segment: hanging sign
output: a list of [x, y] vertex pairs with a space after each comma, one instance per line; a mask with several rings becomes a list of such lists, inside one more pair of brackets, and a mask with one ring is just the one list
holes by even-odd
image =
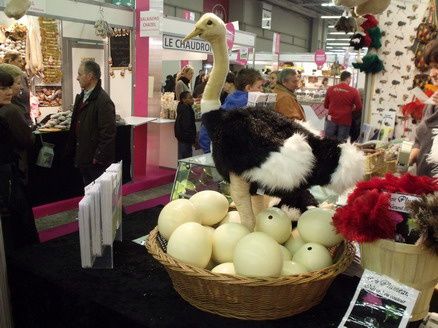
[[229, 21], [228, 20], [229, 2], [228, 0], [203, 0], [203, 12], [210, 12], [215, 14], [219, 17], [225, 22]]
[[158, 11], [148, 10], [150, 11], [141, 11], [140, 14], [140, 20], [139, 24], [140, 28], [140, 37], [144, 37], [159, 36], [160, 32], [160, 28], [162, 19], [162, 14]]
[[46, 0], [32, 0], [31, 2], [31, 6], [29, 7], [29, 11], [36, 13], [46, 13]]
[[324, 64], [325, 64], [327, 60], [327, 56], [325, 52], [325, 51], [320, 49], [316, 51], [314, 56], [314, 60], [318, 68], [318, 69], [322, 68]]
[[264, 29], [271, 29], [272, 13], [271, 11], [266, 9], [262, 9], [262, 22], [261, 27]]
[[232, 49], [234, 44], [235, 34], [235, 28], [233, 23], [230, 22], [225, 25], [226, 27], [226, 39], [228, 50]]
[[273, 44], [272, 53], [278, 55], [280, 54], [280, 36], [282, 36], [278, 33], [274, 32], [273, 35]]
[[195, 13], [188, 10], [184, 10], [183, 13], [183, 18], [186, 20], [195, 21]]
[[163, 34], [162, 45], [163, 48], [184, 51], [196, 52], [205, 53], [211, 53], [211, 45], [207, 42], [202, 40], [196, 39], [189, 40], [183, 43], [182, 40], [185, 38], [181, 36], [176, 36], [165, 34]]

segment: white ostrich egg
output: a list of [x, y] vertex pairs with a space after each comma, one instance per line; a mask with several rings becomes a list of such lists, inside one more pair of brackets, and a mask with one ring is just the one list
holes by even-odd
[[216, 230], [212, 227], [208, 226], [204, 226], [204, 227], [206, 230], [211, 239], [213, 240], [213, 235], [215, 231]]
[[214, 273], [218, 273], [225, 274], [233, 275], [237, 274], [235, 272], [234, 264], [230, 262], [226, 262], [228, 263], [223, 263], [218, 265], [211, 270]]
[[309, 272], [309, 270], [301, 264], [300, 263], [289, 260], [283, 262], [283, 266], [281, 275], [284, 276], [291, 275], [295, 275]]
[[240, 239], [249, 234], [250, 232], [246, 227], [240, 224], [236, 223], [227, 223], [220, 226], [215, 230], [213, 234], [213, 251], [212, 256], [214, 261], [218, 263], [232, 262], [233, 258], [234, 250], [236, 246]]
[[312, 208], [302, 214], [298, 222], [298, 230], [302, 239], [307, 242], [317, 243], [329, 247], [334, 246], [340, 243], [343, 239], [341, 235], [337, 233], [332, 223], [332, 218], [335, 213], [333, 210], [317, 208]]
[[277, 242], [270, 236], [262, 232], [253, 232], [243, 237], [237, 244], [234, 253], [233, 261], [235, 269], [237, 275], [249, 277], [276, 277], [280, 276], [283, 265], [283, 256]]
[[291, 234], [289, 238], [284, 245], [289, 251], [290, 252], [292, 256], [305, 244], [305, 241], [302, 239], [296, 229]]
[[226, 215], [222, 220], [220, 223], [220, 225], [230, 222], [237, 223], [241, 224], [241, 220], [240, 215], [238, 211], [229, 211]]
[[168, 241], [171, 235], [177, 227], [184, 223], [191, 222], [201, 222], [200, 218], [197, 213], [195, 207], [189, 200], [185, 199], [178, 199], [171, 202], [164, 206], [159, 215], [158, 220], [158, 229], [161, 235]]
[[202, 224], [211, 226], [219, 222], [224, 218], [228, 211], [229, 204], [227, 198], [219, 192], [209, 190], [205, 190], [197, 193], [192, 196], [190, 200], [195, 207], [199, 215]]
[[210, 260], [212, 252], [212, 241], [210, 236], [204, 226], [194, 222], [189, 222], [181, 225], [175, 229], [168, 242], [167, 249], [168, 254], [176, 259], [188, 264], [201, 268], [205, 268], [208, 264]]
[[256, 220], [255, 231], [263, 232], [269, 235], [273, 238], [279, 243], [283, 243], [289, 239], [291, 232], [291, 222], [288, 216], [282, 210], [278, 208], [273, 207], [265, 210], [256, 215]]
[[322, 269], [332, 265], [332, 258], [327, 248], [322, 245], [315, 243], [307, 243], [301, 247], [294, 255], [292, 260], [301, 264], [310, 271], [314, 271]]
[[282, 245], [279, 245], [281, 252], [282, 250], [283, 260], [286, 261], [291, 260], [292, 258], [292, 256], [288, 249]]

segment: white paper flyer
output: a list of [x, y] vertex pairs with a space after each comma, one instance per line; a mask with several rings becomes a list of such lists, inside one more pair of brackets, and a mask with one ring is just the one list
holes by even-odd
[[375, 328], [382, 327], [403, 328], [407, 326], [414, 306], [418, 296], [419, 292], [411, 287], [401, 284], [390, 278], [365, 269], [356, 291], [356, 292], [350, 305], [339, 327], [357, 328], [364, 327], [371, 327]]

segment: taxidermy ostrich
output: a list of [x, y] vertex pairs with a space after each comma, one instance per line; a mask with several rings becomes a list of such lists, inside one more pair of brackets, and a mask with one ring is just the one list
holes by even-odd
[[214, 59], [214, 64], [201, 101], [202, 120], [212, 141], [212, 154], [217, 170], [230, 184], [230, 192], [241, 218], [242, 223], [252, 230], [256, 222], [252, 206], [250, 190], [263, 189], [265, 194], [285, 199], [304, 192], [309, 187], [313, 185], [327, 186], [339, 193], [352, 186], [363, 177], [364, 156], [357, 148], [349, 143], [342, 143], [321, 138], [299, 124], [271, 110], [241, 109], [230, 111], [221, 111], [219, 97], [228, 69], [228, 52], [226, 44], [226, 30], [223, 21], [212, 13], [206, 13], [197, 22], [194, 29], [184, 40], [198, 36], [211, 43]]

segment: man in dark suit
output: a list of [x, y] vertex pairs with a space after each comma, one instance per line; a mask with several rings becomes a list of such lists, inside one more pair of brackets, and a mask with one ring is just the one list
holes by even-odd
[[79, 67], [77, 79], [83, 91], [76, 96], [73, 110], [72, 121], [70, 129], [68, 147], [68, 152], [74, 156], [74, 165], [80, 169], [85, 186], [90, 183], [101, 175], [110, 164], [114, 161], [115, 153], [115, 138], [116, 134], [115, 113], [115, 107], [109, 96], [101, 86], [101, 71], [99, 65], [93, 61], [83, 61]]

